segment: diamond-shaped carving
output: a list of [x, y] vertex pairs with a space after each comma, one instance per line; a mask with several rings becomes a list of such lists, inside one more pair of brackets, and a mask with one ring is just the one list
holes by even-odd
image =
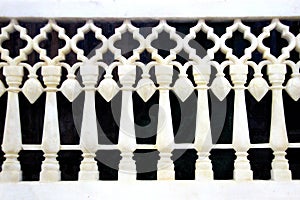
[[32, 104], [38, 99], [43, 92], [44, 89], [39, 81], [35, 78], [29, 78], [24, 84], [22, 91], [25, 96], [29, 101]]
[[136, 86], [136, 90], [140, 97], [142, 98], [144, 102], [147, 102], [155, 92], [156, 90], [156, 88], [153, 82], [153, 81], [148, 78], [142, 78], [138, 83], [137, 88]]
[[212, 91], [219, 100], [221, 101], [227, 96], [231, 89], [231, 86], [229, 82], [225, 77], [221, 76], [217, 76], [212, 83], [212, 85], [210, 87]]
[[0, 81], [0, 97], [5, 93], [6, 89], [2, 81]]
[[265, 95], [268, 92], [269, 88], [268, 84], [267, 84], [266, 80], [260, 77], [259, 78], [255, 78], [250, 81], [248, 88], [248, 90], [255, 99], [259, 102]]
[[105, 79], [101, 81], [97, 90], [108, 103], [118, 92], [119, 90], [119, 88], [116, 82], [111, 78], [105, 78]]
[[64, 81], [60, 89], [64, 96], [71, 102], [73, 102], [78, 96], [81, 93], [82, 89], [82, 88], [77, 80], [73, 78], [74, 79], [68, 79]]
[[173, 90], [180, 99], [184, 102], [191, 94], [194, 90], [194, 87], [192, 83], [188, 78], [182, 77], [175, 82]]
[[300, 98], [300, 77], [294, 77], [292, 78], [288, 81], [285, 89], [287, 92], [295, 102], [296, 101]]

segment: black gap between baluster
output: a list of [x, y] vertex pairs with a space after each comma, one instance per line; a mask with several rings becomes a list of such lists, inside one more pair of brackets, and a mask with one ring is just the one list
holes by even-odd
[[40, 151], [35, 150], [21, 150], [19, 154], [19, 158], [18, 159], [20, 162], [22, 173], [22, 180], [25, 181], [39, 181], [39, 177], [41, 169], [42, 161], [44, 160], [43, 153], [40, 149]]
[[[7, 104], [7, 93], [3, 94], [0, 98], [0, 108], [1, 106], [0, 113], [0, 141], [2, 145], [3, 137], [4, 128], [6, 112]], [[0, 171], [2, 171], [2, 166], [4, 159], [5, 161], [4, 155], [4, 151], [3, 153], [2, 148], [0, 145]]]
[[140, 96], [135, 92], [133, 94], [133, 106], [134, 118], [136, 137], [137, 144], [155, 144], [156, 142], [157, 125], [158, 115], [158, 101], [159, 95], [157, 90], [150, 99], [146, 102], [144, 102]]
[[290, 143], [299, 143], [300, 141], [300, 126], [299, 119], [295, 113], [299, 113], [300, 111], [300, 100], [296, 101], [295, 101], [289, 96], [285, 90], [283, 92], [283, 102], [285, 114], [286, 127], [287, 131], [288, 139]]
[[96, 159], [100, 173], [100, 175], [99, 179], [102, 180], [118, 180], [118, 172], [119, 166], [118, 166], [121, 159], [120, 152], [119, 150], [98, 150], [96, 154]]
[[180, 102], [179, 98], [178, 100], [176, 94], [172, 91], [170, 91], [169, 94], [170, 101], [171, 113], [173, 129], [175, 139], [178, 132], [180, 126], [182, 122], [181, 117], [182, 112], [180, 108]]
[[42, 93], [40, 97], [32, 104], [30, 103], [23, 93], [19, 93], [20, 116], [21, 124], [22, 140], [23, 144], [41, 144], [43, 131], [45, 109], [46, 93]]
[[157, 150], [151, 149], [146, 149], [148, 150], [143, 149], [139, 149], [134, 152], [134, 158], [133, 158], [136, 162], [137, 176], [137, 180], [157, 180], [157, 162], [159, 158], [159, 153]]
[[300, 148], [288, 148], [286, 152], [287, 152], [286, 158], [288, 159], [289, 163], [289, 169], [291, 170], [292, 176], [292, 180], [299, 180], [300, 178], [300, 173], [299, 169], [300, 165], [300, 162], [298, 158], [299, 158]]
[[214, 175], [214, 179], [217, 180], [228, 180], [233, 179], [234, 160], [236, 159], [235, 152], [233, 149], [212, 149], [210, 153], [211, 153], [210, 158], [212, 163]]
[[195, 163], [197, 158], [198, 158], [196, 150], [192, 149], [177, 149], [173, 151], [172, 161], [173, 160], [174, 161], [175, 171], [175, 179], [178, 180], [194, 180], [195, 178]]
[[120, 119], [121, 105], [121, 92], [118, 93], [110, 102], [106, 102], [106, 101], [97, 91], [96, 96], [96, 110], [97, 120], [98, 134], [99, 144], [118, 144], [119, 128]]
[[269, 141], [270, 131], [271, 115], [271, 111], [272, 95], [271, 91], [268, 91], [266, 95], [258, 102], [256, 100], [249, 92], [247, 89], [245, 92], [246, 105], [247, 109], [247, 116], [249, 129], [249, 133], [250, 141], [252, 144], [263, 143], [268, 143]]
[[80, 97], [77, 97], [77, 101], [76, 104], [71, 102], [61, 93], [57, 93], [58, 118], [59, 122], [60, 138], [62, 146], [63, 145], [74, 145], [79, 144], [79, 134], [81, 130], [78, 128], [81, 128], [81, 122], [79, 119], [83, 120], [82, 119], [83, 103], [83, 93], [81, 93]]
[[212, 102], [211, 107], [212, 112], [211, 117], [212, 137], [213, 143], [222, 144], [231, 144], [232, 142], [233, 119], [234, 94], [235, 93], [232, 89], [227, 96], [223, 101], [219, 101], [214, 95], [212, 92], [210, 94]]
[[195, 135], [196, 124], [197, 106], [197, 97], [195, 92], [193, 92], [183, 103], [176, 95], [173, 100], [172, 98], [171, 101], [171, 108], [174, 131], [175, 139], [175, 143], [192, 143], [194, 139]]
[[274, 157], [273, 155], [273, 151], [271, 149], [265, 148], [263, 149], [250, 149], [248, 152], [249, 154], [248, 159], [250, 160], [251, 168], [252, 172], [253, 170], [253, 179], [256, 180], [270, 180], [271, 178], [271, 163]]
[[81, 154], [83, 153], [79, 150], [61, 150], [60, 152], [59, 150], [57, 161], [58, 159], [60, 167], [61, 175], [61, 180], [64, 181], [74, 181], [78, 180], [78, 174], [80, 170], [80, 164], [82, 160]]

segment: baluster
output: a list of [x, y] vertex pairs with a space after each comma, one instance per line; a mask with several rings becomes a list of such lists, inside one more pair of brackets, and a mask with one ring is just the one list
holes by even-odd
[[6, 81], [8, 85], [8, 94], [6, 115], [4, 131], [3, 139], [2, 148], [5, 154], [4, 156], [6, 159], [3, 164], [2, 169], [0, 176], [0, 180], [4, 182], [9, 182], [7, 181], [15, 182], [20, 181], [22, 177], [22, 174], [19, 161], [18, 160], [18, 154], [22, 147], [21, 129], [19, 109], [19, 105], [18, 92], [20, 91], [19, 86], [21, 85], [23, 73], [23, 67], [19, 66], [4, 66], [4, 70], [3, 72], [6, 77]]
[[289, 165], [287, 160], [285, 157], [288, 146], [288, 141], [285, 120], [283, 102], [282, 91], [283, 87], [282, 85], [284, 81], [286, 72], [286, 64], [269, 64], [267, 67], [267, 72], [270, 81], [272, 85], [271, 87], [272, 93], [272, 106], [270, 134], [270, 145], [274, 153], [273, 153], [275, 157], [272, 162], [271, 178], [275, 180], [280, 180], [278, 181], [287, 180], [291, 180], [291, 172], [289, 169]]
[[[0, 41], [0, 48], [1, 60], [6, 62], [1, 62], [0, 66], [4, 66], [3, 71], [4, 76], [6, 77], [6, 81], [8, 85], [7, 91], [8, 91], [7, 105], [5, 122], [2, 145], [2, 149], [5, 154], [4, 156], [6, 159], [3, 164], [2, 168], [2, 172], [0, 174], [0, 181], [7, 182], [5, 181], [10, 181], [14, 182], [22, 180], [22, 173], [20, 168], [20, 164], [18, 160], [18, 154], [22, 147], [21, 125], [20, 121], [19, 104], [18, 93], [21, 89], [19, 88], [22, 82], [23, 73], [23, 69], [24, 63], [21, 62], [27, 60], [27, 56], [32, 50], [32, 39], [27, 33], [26, 29], [18, 25], [18, 22], [13, 18], [8, 25], [1, 28]], [[14, 33], [18, 31], [20, 39], [21, 39], [27, 42], [27, 45], [21, 49], [19, 49], [19, 55], [14, 58], [10, 57], [10, 53], [9, 50], [2, 47], [3, 42], [10, 39], [10, 34]], [[1, 90], [2, 88], [1, 94], [5, 93], [5, 88], [1, 82], [2, 85]]]
[[120, 121], [120, 126], [118, 146], [121, 152], [122, 159], [120, 160], [118, 178], [120, 180], [136, 180], [136, 167], [135, 162], [133, 159], [134, 154], [133, 153], [136, 148], [136, 141], [134, 123], [133, 107], [132, 96], [132, 90], [133, 90], [132, 86], [135, 82], [136, 70], [136, 65], [122, 65], [118, 67], [118, 73], [120, 78], [120, 82], [123, 86], [122, 91], [122, 105]]
[[235, 153], [237, 157], [234, 164], [234, 180], [253, 180], [253, 173], [250, 166], [249, 160], [247, 159], [248, 151], [250, 147], [250, 142], [248, 125], [246, 105], [245, 102], [245, 95], [244, 91], [245, 89], [244, 85], [247, 79], [248, 67], [247, 65], [240, 64], [238, 65], [230, 65], [230, 73], [232, 81], [234, 85], [234, 93], [235, 91], [234, 102], [233, 135], [233, 141], [232, 141], [234, 149], [237, 152]]
[[42, 151], [43, 149], [45, 159], [42, 164], [40, 176], [40, 181], [58, 181], [61, 179], [60, 176], [59, 164], [56, 158], [58, 153], [60, 149], [60, 140], [58, 118], [57, 106], [57, 102], [56, 95], [57, 87], [60, 81], [61, 71], [61, 66], [56, 66], [51, 65], [47, 66], [42, 66], [42, 74], [44, 83], [46, 86], [46, 101], [45, 110], [43, 131], [42, 144]]
[[[42, 150], [43, 150], [45, 159], [42, 164], [42, 169], [40, 175], [40, 181], [56, 181], [60, 180], [60, 175], [59, 164], [56, 158], [58, 153], [60, 149], [60, 140], [58, 118], [57, 104], [56, 93], [58, 91], [57, 87], [60, 83], [61, 71], [62, 66], [67, 64], [60, 61], [65, 60], [65, 55], [70, 51], [70, 47], [69, 38], [65, 33], [65, 29], [58, 26], [54, 20], [50, 19], [44, 27], [40, 29], [40, 33], [33, 40], [33, 47], [36, 52], [39, 53], [39, 58], [43, 61], [42, 72], [43, 80], [46, 87], [46, 100], [44, 122], [42, 144]], [[47, 34], [54, 31], [58, 32], [58, 38], [59, 38], [65, 41], [65, 45], [61, 48], [57, 50], [57, 56], [51, 58], [47, 56], [47, 51], [39, 46], [42, 41], [47, 39]]]
[[[175, 178], [174, 164], [171, 158], [174, 145], [174, 136], [173, 132], [171, 111], [169, 95], [170, 85], [172, 81], [173, 71], [173, 65], [169, 64], [176, 59], [176, 54], [182, 50], [183, 46], [183, 41], [181, 37], [176, 33], [176, 29], [172, 27], [167, 24], [166, 20], [160, 20], [160, 24], [152, 29], [152, 33], [148, 35], [145, 41], [147, 51], [151, 53], [152, 60], [153, 58], [157, 64], [155, 66], [155, 71], [157, 82], [159, 85], [159, 101], [158, 122], [156, 142], [156, 145], [159, 152], [160, 160], [158, 160], [157, 171], [157, 180], [174, 180]], [[156, 48], [152, 47], [151, 43], [158, 38], [158, 35], [163, 31], [169, 33], [171, 40], [175, 41], [177, 45], [172, 49], [169, 50], [170, 54], [164, 58], [161, 56]]]
[[[114, 54], [114, 58], [122, 64], [118, 68], [118, 73], [120, 78], [120, 82], [123, 86], [122, 91], [122, 107], [120, 121], [119, 139], [118, 146], [121, 152], [121, 161], [120, 159], [118, 176], [119, 180], [136, 180], [136, 167], [135, 162], [133, 159], [134, 154], [133, 153], [136, 148], [136, 143], [133, 111], [132, 92], [133, 89], [132, 86], [135, 82], [136, 70], [136, 66], [132, 64], [140, 58], [140, 53], [144, 51], [145, 47], [145, 43], [144, 38], [139, 32], [139, 28], [134, 27], [129, 20], [125, 20], [123, 24], [115, 30], [115, 34], [109, 38], [109, 42], [108, 44], [110, 51]], [[122, 50], [115, 47], [114, 44], [117, 40], [122, 40], [122, 34], [127, 32], [132, 34], [134, 40], [139, 41], [139, 47], [132, 49], [133, 54], [128, 59], [122, 55]], [[124, 49], [128, 49], [128, 47]]]
[[[282, 64], [290, 57], [290, 52], [295, 48], [296, 44], [296, 39], [294, 35], [289, 31], [289, 26], [283, 24], [277, 19], [273, 19], [271, 24], [268, 26], [263, 28], [263, 32], [259, 35], [257, 39], [259, 44], [257, 49], [263, 54], [263, 58], [267, 59], [268, 63], [273, 63], [267, 65], [267, 71], [268, 77], [272, 86], [270, 88], [272, 91], [272, 102], [270, 134], [270, 145], [273, 151], [274, 156], [275, 156], [272, 162], [271, 178], [275, 180], [283, 181], [287, 180], [291, 180], [291, 173], [289, 169], [289, 165], [287, 160], [285, 157], [288, 146], [288, 141], [285, 121], [282, 92], [283, 88], [282, 85], [285, 79], [286, 69], [286, 64]], [[281, 33], [281, 38], [287, 40], [288, 44], [287, 46], [281, 49], [281, 56], [276, 57], [271, 53], [270, 48], [265, 46], [263, 42], [264, 39], [270, 36], [272, 30], [276, 30]]]
[[160, 160], [158, 160], [157, 173], [157, 180], [174, 180], [175, 178], [174, 164], [171, 158], [173, 149], [174, 141], [173, 129], [169, 95], [169, 86], [172, 81], [173, 69], [172, 65], [155, 65], [155, 72], [159, 86], [159, 102], [158, 121], [156, 145], [159, 152]]
[[195, 132], [195, 147], [197, 151], [198, 159], [197, 158], [196, 163], [195, 180], [213, 180], [213, 173], [211, 161], [209, 158], [211, 147], [212, 149], [212, 142], [210, 122], [209, 113], [208, 96], [207, 92], [208, 88], [207, 85], [209, 81], [211, 70], [209, 65], [193, 65], [193, 73], [195, 82], [197, 85], [198, 98], [197, 103], [196, 129]]
[[[247, 158], [248, 154], [247, 151], [249, 150], [250, 146], [249, 130], [248, 125], [247, 112], [245, 100], [245, 84], [247, 79], [248, 69], [248, 65], [244, 64], [252, 57], [252, 53], [257, 47], [257, 40], [254, 34], [251, 33], [250, 27], [246, 26], [242, 23], [240, 19], [236, 19], [231, 27], [226, 28], [226, 32], [221, 38], [221, 48], [222, 52], [226, 54], [226, 58], [228, 58], [230, 63], [230, 73], [231, 79], [234, 85], [234, 90], [235, 94], [234, 99], [233, 137], [232, 141], [234, 150], [237, 157], [234, 164], [234, 180], [253, 180], [253, 173], [251, 170], [250, 163]], [[235, 31], [243, 32], [243, 37], [250, 42], [250, 46], [244, 49], [244, 55], [239, 58], [239, 57], [233, 54], [233, 50], [226, 46], [226, 40], [232, 37]], [[224, 63], [228, 61], [222, 62]]]
[[95, 158], [98, 144], [98, 139], [97, 124], [95, 104], [95, 86], [97, 82], [98, 76], [98, 66], [91, 64], [84, 64], [80, 69], [84, 86], [85, 98], [83, 112], [80, 141], [80, 146], [83, 153], [83, 159], [80, 166], [79, 180], [99, 180], [99, 173], [97, 163], [94, 158]]

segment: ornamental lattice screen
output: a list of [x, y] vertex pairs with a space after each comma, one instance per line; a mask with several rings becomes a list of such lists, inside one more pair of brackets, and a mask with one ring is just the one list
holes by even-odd
[[[54, 20], [50, 20], [45, 24], [41, 24], [35, 35], [28, 24], [26, 28], [19, 24], [17, 20], [12, 20], [1, 28], [0, 41], [1, 65], [3, 77], [0, 87], [1, 95], [7, 92], [7, 104], [2, 144], [5, 159], [0, 176], [1, 182], [22, 181], [22, 173], [18, 156], [21, 150], [42, 150], [44, 158], [39, 177], [40, 181], [61, 181], [60, 166], [56, 158], [60, 150], [79, 150], [83, 153], [77, 180], [99, 180], [99, 170], [95, 159], [97, 150], [120, 150], [121, 159], [118, 168], [118, 180], [137, 180], [136, 164], [133, 158], [135, 150], [158, 149], [157, 180], [175, 180], [175, 173], [172, 152], [177, 149], [196, 149], [198, 157], [195, 164], [195, 180], [214, 180], [214, 174], [211, 161], [209, 156], [211, 149], [233, 149], [235, 153], [233, 180], [253, 180], [253, 175], [247, 153], [250, 149], [271, 148], [274, 155], [272, 162], [271, 178], [276, 181], [292, 180], [286, 153], [287, 148], [300, 148], [300, 143], [288, 142], [283, 100], [283, 90], [296, 102], [300, 96], [300, 77], [299, 70], [300, 34], [294, 30], [299, 30], [299, 23], [291, 21], [283, 22], [276, 18], [262, 26], [258, 21], [252, 24], [252, 31], [248, 22], [237, 19], [227, 25], [225, 32], [219, 35], [203, 20], [201, 19], [189, 28], [183, 23], [179, 25], [171, 21], [161, 20], [152, 27], [146, 27], [140, 22], [135, 26], [129, 19], [105, 30], [112, 30], [110, 35], [104, 35], [101, 28], [91, 20], [74, 30], [77, 32], [72, 35]], [[156, 132], [151, 134], [156, 138], [155, 144], [137, 144], [132, 96], [134, 91], [145, 103], [158, 91], [159, 103]], [[269, 134], [269, 142], [265, 143], [250, 142], [245, 91], [249, 92], [257, 102], [261, 101], [270, 89], [272, 98]], [[20, 92], [33, 104], [45, 93], [45, 103], [41, 144], [22, 144], [19, 97]], [[116, 144], [99, 144], [98, 139], [99, 125], [97, 120], [95, 95], [98, 92], [108, 103], [120, 92], [121, 96], [119, 132]], [[170, 100], [170, 91], [176, 94], [182, 103], [192, 96], [196, 99], [195, 116], [194, 140], [189, 143], [175, 143]], [[233, 99], [232, 140], [231, 144], [214, 143], [212, 139], [210, 111], [214, 112], [208, 93], [223, 101], [230, 91], [234, 91]], [[78, 145], [62, 144], [58, 116], [57, 93], [61, 93], [71, 102], [75, 101], [80, 94], [84, 92], [82, 104], [74, 104], [72, 112], [82, 112], [81, 121], [78, 121], [80, 137]], [[18, 51], [5, 49], [5, 42], [15, 33], [20, 34], [14, 40], [23, 40], [25, 45]], [[269, 47], [265, 42], [271, 33], [275, 34], [274, 29], [286, 42], [285, 46], [280, 41], [270, 42]], [[125, 44], [125, 48], [117, 47], [118, 40], [122, 40], [122, 36], [131, 36], [134, 44]], [[87, 45], [89, 33], [95, 34], [93, 50], [83, 50]], [[236, 47], [231, 46], [234, 42], [227, 42], [237, 33], [242, 34], [243, 39], [238, 40]], [[201, 45], [196, 37], [200, 33], [205, 35], [201, 38], [214, 45]], [[49, 47], [44, 42], [56, 32], [58, 38], [53, 37]], [[32, 52], [37, 53], [39, 58], [31, 59], [28, 63], [28, 57]], [[66, 57], [72, 53], [77, 55], [71, 64]], [[164, 43], [168, 39], [173, 41], [173, 47], [169, 49]], [[180, 26], [188, 30], [185, 34], [179, 32]], [[113, 23], [102, 23], [101, 27], [113, 26]], [[111, 51], [110, 61], [103, 56]], [[224, 55], [224, 59], [215, 58], [217, 53]], [[159, 36], [164, 34], [168, 36], [159, 41]], [[152, 57], [148, 60], [144, 58], [147, 53]], [[253, 25], [260, 24], [262, 31]], [[290, 60], [291, 51], [295, 56]], [[111, 103], [111, 109], [116, 110]], [[225, 122], [219, 119], [218, 123]], [[246, 40], [249, 45], [244, 45]], [[27, 113], [27, 118], [32, 117]]]

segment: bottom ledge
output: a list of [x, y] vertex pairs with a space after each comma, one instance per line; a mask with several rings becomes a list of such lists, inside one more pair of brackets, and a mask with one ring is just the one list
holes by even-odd
[[260, 181], [238, 182], [230, 180], [218, 180], [207, 182], [194, 181], [190, 180], [184, 181], [177, 180], [175, 181], [134, 181], [130, 182], [112, 181], [84, 181], [80, 182], [76, 181], [65, 181], [52, 183], [30, 182], [8, 183], [0, 183], [0, 194], [1, 200], [26, 199], [30, 200], [41, 199], [45, 200], [60, 199], [68, 199], [72, 200], [79, 199], [128, 199], [132, 200], [137, 199], [149, 200], [158, 199], [198, 199], [202, 198], [209, 199], [251, 199], [255, 198], [264, 199], [299, 199], [300, 195], [300, 181], [281, 182], [269, 181]]

